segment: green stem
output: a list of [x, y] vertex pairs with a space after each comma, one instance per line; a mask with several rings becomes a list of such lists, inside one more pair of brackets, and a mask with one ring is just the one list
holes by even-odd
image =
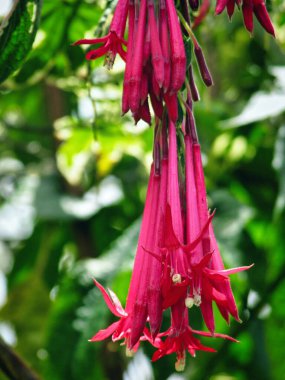
[[0, 369], [9, 379], [14, 380], [40, 380], [39, 376], [33, 372], [15, 352], [0, 338]]

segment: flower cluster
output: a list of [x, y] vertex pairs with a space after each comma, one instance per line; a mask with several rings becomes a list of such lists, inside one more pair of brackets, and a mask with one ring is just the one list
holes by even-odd
[[[236, 341], [228, 335], [216, 333], [213, 305], [216, 305], [225, 321], [229, 324], [230, 316], [240, 321], [230, 282], [229, 275], [251, 268], [247, 266], [225, 270], [211, 223], [215, 212], [209, 213], [200, 148], [193, 111], [193, 101], [200, 99], [194, 79], [191, 61], [187, 60], [185, 43], [191, 41], [195, 58], [203, 81], [207, 86], [211, 86], [213, 81], [200, 46], [192, 30], [203, 20], [209, 10], [210, 0], [204, 0], [191, 28], [190, 15], [199, 8], [198, 0], [180, 0], [180, 10], [176, 10], [174, 0], [119, 0], [107, 36], [90, 40], [80, 40], [76, 44], [95, 44], [95, 49], [87, 52], [87, 59], [95, 59], [104, 55], [107, 67], [111, 68], [118, 53], [126, 63], [122, 101], [122, 113], [131, 112], [136, 122], [141, 119], [151, 124], [149, 103], [151, 103], [155, 118], [153, 158], [144, 211], [132, 276], [125, 309], [111, 289], [105, 290], [101, 284], [94, 280], [111, 312], [119, 319], [104, 330], [100, 330], [90, 341], [99, 341], [111, 336], [113, 341], [123, 340], [128, 354], [135, 352], [141, 341], [149, 341], [156, 349], [153, 356], [153, 361], [174, 352], [177, 358], [176, 369], [181, 371], [185, 365], [186, 350], [194, 357], [197, 350], [215, 351], [201, 343], [197, 336], [216, 337]], [[226, 7], [230, 18], [236, 5], [241, 6], [246, 27], [251, 33], [253, 29], [253, 12], [264, 28], [274, 36], [274, 31], [263, 0], [217, 0], [216, 13], [221, 13]], [[189, 308], [199, 308], [208, 332], [194, 330], [191, 326]], [[164, 311], [168, 309], [171, 315], [171, 324], [166, 331], [161, 332]], [[178, 122], [179, 103], [183, 114]]]
[[[86, 59], [95, 59], [104, 55], [106, 67], [111, 68], [118, 53], [126, 63], [124, 79], [122, 103], [122, 113], [124, 114], [130, 110], [136, 122], [141, 119], [150, 124], [151, 118], [149, 103], [151, 103], [155, 116], [161, 120], [165, 104], [167, 108], [169, 116], [174, 123], [178, 119], [178, 104], [177, 95], [185, 81], [186, 75], [186, 68], [189, 73], [194, 100], [198, 100], [199, 96], [193, 78], [191, 63], [187, 64], [182, 32], [175, 6], [174, 0], [159, 0], [158, 4], [153, 0], [141, 0], [139, 5], [132, 0], [119, 0], [107, 36], [100, 38], [79, 40], [76, 45], [89, 44], [102, 45], [86, 53]], [[194, 51], [201, 75], [206, 85], [210, 86], [212, 82], [202, 51], [194, 35], [190, 33], [194, 46]], [[128, 40], [124, 41], [124, 33], [128, 28]], [[188, 14], [188, 6], [185, 13]]]
[[[186, 350], [194, 357], [197, 350], [214, 351], [212, 348], [202, 345], [195, 335], [224, 338], [234, 340], [228, 336], [216, 333], [213, 312], [213, 302], [217, 305], [223, 317], [228, 323], [230, 314], [239, 321], [237, 309], [230, 285], [229, 275], [250, 268], [242, 267], [225, 270], [222, 261], [214, 234], [212, 224], [213, 215], [208, 210], [200, 147], [197, 138], [193, 115], [189, 112], [189, 117], [185, 118], [183, 128], [183, 153], [185, 164], [183, 176], [178, 174], [181, 161], [178, 157], [176, 125], [166, 117], [156, 127], [154, 150], [154, 162], [151, 169], [145, 207], [132, 276], [125, 311], [112, 291], [108, 294], [98, 282], [94, 281], [101, 291], [110, 310], [121, 319], [94, 336], [90, 341], [98, 341], [112, 335], [113, 341], [124, 339], [128, 353], [136, 351], [141, 340], [148, 340], [157, 350], [152, 357], [154, 361], [165, 355], [176, 353], [177, 357], [176, 369], [180, 370], [184, 368]], [[190, 326], [188, 311], [194, 306], [199, 308], [209, 332], [193, 330]], [[164, 310], [171, 308], [171, 325], [167, 331], [161, 333], [160, 331]], [[145, 326], [148, 321], [149, 329]]]
[[216, 9], [216, 14], [219, 14], [223, 12], [226, 7], [227, 11], [229, 17], [231, 18], [234, 12], [236, 5], [238, 8], [242, 8], [243, 17], [245, 26], [247, 30], [251, 33], [253, 32], [253, 13], [257, 19], [264, 29], [271, 35], [275, 36], [274, 28], [270, 19], [264, 0], [217, 0]]

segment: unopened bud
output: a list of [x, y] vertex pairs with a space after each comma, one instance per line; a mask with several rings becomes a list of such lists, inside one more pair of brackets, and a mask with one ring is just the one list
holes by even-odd
[[213, 83], [213, 81], [204, 56], [201, 48], [198, 44], [194, 46], [194, 51], [198, 65], [201, 76], [206, 86], [211, 86]]
[[189, 0], [189, 4], [192, 10], [194, 11], [198, 10], [199, 6], [199, 0]]
[[198, 307], [201, 305], [202, 299], [201, 301], [201, 297], [198, 293], [197, 295], [194, 295], [194, 305]]
[[190, 297], [187, 297], [185, 300], [185, 306], [190, 309], [191, 308], [193, 307], [194, 303], [194, 298]]
[[181, 275], [179, 274], [174, 274], [172, 277], [173, 284], [174, 283], [181, 283]]

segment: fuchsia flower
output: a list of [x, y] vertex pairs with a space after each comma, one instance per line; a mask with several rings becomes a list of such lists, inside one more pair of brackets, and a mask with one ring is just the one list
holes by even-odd
[[[216, 333], [212, 334], [205, 332], [194, 330], [189, 326], [188, 311], [183, 301], [181, 301], [171, 308], [171, 321], [172, 319], [171, 327], [166, 332], [159, 334], [153, 344], [157, 349], [152, 358], [152, 361], [156, 361], [166, 355], [175, 353], [177, 360], [175, 365], [176, 371], [183, 371], [186, 363], [186, 351], [188, 351], [191, 356], [196, 357], [196, 351], [216, 352], [213, 348], [205, 346], [196, 338], [195, 338], [193, 334], [208, 337], [216, 337], [230, 340], [234, 342], [238, 342], [233, 338], [224, 334], [220, 334]], [[162, 340], [166, 335], [167, 337], [164, 341]]]
[[110, 26], [108, 35], [100, 38], [90, 39], [82, 39], [76, 42], [74, 45], [85, 45], [102, 44], [102, 46], [94, 50], [89, 51], [86, 55], [86, 58], [89, 60], [96, 59], [102, 56], [106, 55], [105, 64], [110, 69], [113, 65], [117, 54], [119, 54], [124, 61], [126, 60], [126, 53], [122, 46], [127, 46], [127, 43], [124, 39], [124, 34], [128, 10], [128, 4], [129, 0], [119, 0], [115, 10], [112, 22]]
[[251, 33], [253, 32], [253, 13], [260, 23], [267, 32], [272, 35], [275, 36], [274, 28], [270, 19], [264, 0], [217, 0], [216, 9], [216, 14], [222, 13], [227, 6], [227, 12], [230, 18], [231, 18], [234, 12], [235, 6], [236, 4], [239, 8], [241, 5], [242, 9], [243, 17], [246, 29]]
[[[117, 53], [126, 63], [123, 89], [122, 110], [123, 115], [131, 109], [135, 122], [143, 120], [150, 124], [151, 120], [149, 105], [150, 100], [156, 117], [162, 118], [163, 102], [171, 111], [171, 118], [175, 122], [178, 117], [177, 93], [185, 82], [186, 68], [186, 56], [181, 29], [175, 6], [173, 0], [141, 0], [135, 7], [134, 0], [119, 0], [107, 35], [100, 38], [78, 40], [74, 45], [93, 44], [100, 44], [101, 46], [87, 53], [86, 58], [92, 60], [105, 55], [108, 68], [112, 67]], [[128, 37], [126, 42], [124, 36], [128, 18]], [[127, 51], [123, 50], [127, 46]]]
[[[186, 193], [185, 197], [186, 209], [181, 207], [181, 180], [178, 174], [178, 159], [176, 135], [176, 128], [173, 122], [164, 120], [162, 125], [157, 124], [156, 128], [154, 150], [154, 162], [151, 171], [145, 207], [133, 272], [125, 310], [122, 307], [115, 294], [109, 290], [109, 294], [96, 280], [95, 284], [101, 292], [111, 312], [120, 319], [95, 335], [90, 341], [98, 341], [111, 336], [113, 341], [124, 339], [128, 353], [136, 351], [141, 340], [147, 340], [158, 350], [154, 353], [153, 361], [174, 352], [177, 357], [176, 370], [183, 370], [185, 363], [185, 352], [188, 351], [193, 357], [198, 350], [213, 352], [212, 348], [202, 345], [194, 335], [201, 335], [209, 337], [218, 337], [235, 341], [234, 339], [226, 335], [216, 333], [215, 329], [212, 305], [214, 301], [228, 323], [230, 314], [239, 321], [236, 305], [230, 286], [229, 275], [251, 268], [249, 266], [225, 270], [223, 266], [212, 228], [212, 219], [215, 214], [208, 214], [204, 178], [199, 145], [196, 136], [193, 116], [185, 121], [185, 175]], [[188, 310], [195, 305], [200, 308], [206, 325], [210, 332], [202, 332], [190, 328]], [[166, 332], [160, 333], [163, 311], [171, 307], [171, 326]], [[149, 322], [150, 332], [145, 325]]]
[[[111, 336], [113, 341], [123, 340], [129, 354], [136, 351], [141, 340], [148, 340], [156, 349], [152, 361], [174, 352], [177, 358], [176, 370], [184, 369], [187, 350], [193, 357], [198, 350], [213, 352], [212, 348], [203, 345], [196, 336], [217, 337], [234, 341], [230, 336], [216, 333], [213, 306], [214, 302], [228, 324], [231, 316], [240, 321], [230, 282], [229, 275], [252, 268], [248, 266], [225, 269], [214, 233], [212, 222], [215, 212], [209, 213], [201, 154], [191, 102], [199, 100], [199, 94], [195, 84], [192, 65], [188, 65], [186, 74], [186, 57], [180, 22], [176, 10], [174, 0], [139, 0], [119, 0], [107, 36], [89, 40], [80, 40], [75, 44], [97, 44], [101, 46], [87, 53], [87, 60], [106, 55], [106, 64], [111, 67], [118, 53], [126, 63], [123, 87], [122, 113], [131, 112], [136, 123], [142, 119], [151, 125], [150, 102], [155, 114], [153, 160], [135, 260], [125, 310], [112, 290], [105, 290], [101, 284], [94, 280], [109, 309], [119, 320], [94, 335], [91, 341], [100, 341]], [[242, 6], [245, 27], [253, 32], [253, 12], [268, 33], [275, 34], [263, 0], [217, 0], [216, 13], [221, 13], [226, 7], [230, 18], [234, 11], [235, 5]], [[201, 48], [191, 29], [188, 8], [183, 2], [181, 21], [184, 33], [188, 33], [192, 40], [196, 59], [203, 82], [209, 87], [213, 82]], [[208, 332], [193, 330], [190, 324], [191, 310], [193, 306], [199, 307]], [[171, 326], [164, 332], [160, 332], [164, 310], [169, 308], [171, 315]], [[180, 143], [178, 148], [176, 125], [178, 118], [179, 103], [185, 111], [180, 132]], [[204, 0], [196, 25], [203, 19], [209, 8], [209, 0]], [[193, 10], [197, 9], [199, 1], [191, 0], [190, 5]], [[127, 42], [124, 38], [127, 20]]]

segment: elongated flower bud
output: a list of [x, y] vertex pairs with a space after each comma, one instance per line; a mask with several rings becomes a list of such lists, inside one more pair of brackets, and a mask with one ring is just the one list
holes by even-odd
[[242, 5], [242, 9], [244, 21], [245, 26], [247, 30], [251, 33], [253, 32], [253, 4], [252, 0], [244, 0]]
[[150, 37], [152, 62], [154, 74], [157, 82], [160, 88], [162, 87], [164, 80], [164, 61], [160, 42], [159, 38], [158, 29], [155, 17], [154, 4], [152, 0], [149, 0], [148, 9], [148, 13], [150, 29]]
[[172, 122], [176, 123], [176, 122], [178, 118], [178, 104], [177, 93], [175, 93], [171, 95], [169, 93], [165, 93], [167, 94], [164, 94], [164, 98], [166, 105], [169, 117], [170, 118]]
[[199, 6], [199, 0], [189, 0], [189, 4], [192, 10], [194, 11], [198, 10]]
[[160, 5], [160, 33], [161, 45], [164, 61], [164, 78], [163, 87], [165, 93], [169, 88], [171, 75], [170, 54], [169, 36], [168, 29], [167, 20], [166, 16], [165, 1], [163, 0]]
[[186, 73], [186, 57], [182, 35], [181, 29], [173, 0], [166, 0], [166, 5], [168, 20], [168, 24], [170, 32], [171, 61], [171, 82], [170, 87], [173, 92], [177, 92], [181, 87], [184, 82]]
[[[218, 14], [222, 13], [225, 8], [226, 7], [229, 0], [217, 0], [215, 11], [216, 14]], [[236, 0], [232, 0], [234, 1]]]
[[110, 31], [113, 32], [115, 31], [118, 36], [122, 38], [124, 34], [128, 12], [129, 4], [129, 0], [119, 0], [115, 9], [114, 15], [110, 26]]
[[143, 51], [145, 38], [146, 22], [146, 0], [142, 0], [140, 6], [139, 18], [138, 21], [136, 37], [134, 41], [134, 49], [133, 58], [131, 63], [130, 88], [130, 98], [129, 100], [130, 108], [134, 114], [137, 112], [140, 104], [140, 96], [141, 80], [143, 65]]
[[206, 86], [211, 86], [213, 83], [213, 81], [204, 56], [201, 48], [198, 44], [197, 42], [194, 47], [194, 51], [198, 65], [201, 76]]
[[122, 113], [124, 114], [129, 111], [130, 105], [129, 107], [130, 95], [130, 83], [131, 69], [131, 65], [133, 53], [134, 28], [135, 24], [135, 9], [134, 4], [132, 0], [130, 0], [129, 3], [129, 9], [128, 32], [129, 36], [128, 41], [128, 46], [126, 64], [123, 87], [122, 106]]
[[231, 19], [234, 12], [236, 2], [234, 1], [236, 0], [228, 0], [227, 5], [227, 11], [229, 18], [230, 19]]
[[254, 13], [256, 17], [260, 23], [264, 28], [267, 32], [274, 36], [275, 36], [275, 33], [274, 28], [272, 24], [265, 4], [263, 0], [253, 0], [254, 8]]

